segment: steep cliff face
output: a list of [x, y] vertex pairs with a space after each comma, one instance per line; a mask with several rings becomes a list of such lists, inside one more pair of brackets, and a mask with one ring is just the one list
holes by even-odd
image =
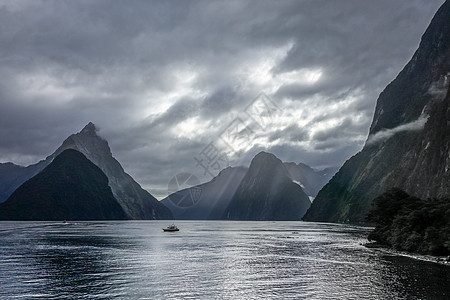
[[419, 198], [434, 197], [443, 197], [450, 194], [450, 149], [449, 145], [450, 119], [449, 87], [450, 77], [450, 1], [447, 0], [438, 11], [423, 36], [419, 47], [411, 60], [392, 83], [380, 94], [367, 142], [362, 151], [347, 161], [329, 183], [320, 191], [313, 204], [304, 217], [305, 220], [318, 221], [361, 223], [365, 221], [365, 217], [370, 208], [372, 199], [393, 187], [401, 188], [410, 194]]
[[262, 152], [255, 156], [250, 165], [249, 169], [237, 189], [235, 194], [223, 215], [223, 219], [238, 220], [300, 220], [309, 207], [311, 203], [299, 184], [294, 183], [290, 177], [286, 166], [277, 158], [273, 154]]
[[128, 219], [125, 213], [114, 197], [108, 184], [108, 178], [101, 170], [78, 151], [69, 149], [62, 152], [41, 172], [21, 185], [4, 203], [0, 204], [0, 220], [41, 220], [45, 221], [66, 220], [117, 220]]

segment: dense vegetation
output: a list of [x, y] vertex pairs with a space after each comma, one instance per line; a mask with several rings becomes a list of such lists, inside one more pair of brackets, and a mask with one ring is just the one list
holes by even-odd
[[399, 189], [392, 189], [373, 200], [374, 205], [373, 209], [368, 216], [368, 220], [375, 223], [376, 227], [369, 235], [368, 239], [394, 248], [399, 250], [423, 254], [442, 255], [450, 255], [450, 198], [444, 199], [431, 199], [423, 200], [409, 195], [405, 192]]

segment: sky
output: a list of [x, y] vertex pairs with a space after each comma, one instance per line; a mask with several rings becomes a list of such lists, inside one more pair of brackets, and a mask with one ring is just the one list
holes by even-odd
[[89, 121], [97, 125], [99, 135], [108, 141], [114, 156], [134, 179], [159, 199], [167, 195], [169, 181], [179, 173], [191, 173], [202, 182], [208, 181], [226, 166], [248, 165], [254, 155], [261, 151], [271, 152], [284, 161], [305, 163], [315, 168], [340, 166], [363, 147], [367, 137], [378, 95], [409, 61], [419, 44], [422, 35], [443, 0], [390, 0], [204, 1], [80, 1], [0, 0], [0, 162], [11, 162], [22, 165], [35, 163], [55, 151], [69, 134], [79, 132]]

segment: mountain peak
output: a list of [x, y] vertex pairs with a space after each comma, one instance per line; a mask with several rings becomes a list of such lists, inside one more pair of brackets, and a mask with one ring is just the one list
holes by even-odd
[[[28, 180], [41, 172], [45, 167], [49, 166], [56, 157], [61, 154], [67, 149], [72, 149], [78, 151], [99, 168], [106, 175], [108, 184], [112, 191], [113, 195], [125, 213], [127, 218], [134, 219], [172, 219], [173, 217], [169, 209], [155, 199], [151, 194], [146, 191], [128, 174], [124, 170], [120, 164], [112, 155], [108, 142], [97, 134], [97, 127], [90, 121], [80, 132], [70, 135], [56, 151], [44, 160], [34, 165], [24, 168], [22, 172], [17, 172], [19, 167], [11, 167], [0, 165], [0, 202], [5, 196], [9, 197], [13, 191]], [[11, 180], [7, 181], [6, 190], [3, 178], [5, 173], [13, 175]], [[14, 188], [10, 191], [9, 186]], [[14, 175], [14, 171], [19, 175]]]
[[285, 166], [275, 155], [265, 152], [259, 152], [253, 159], [247, 172], [238, 187], [230, 203], [222, 216], [224, 219], [239, 220], [299, 220], [307, 210], [311, 203], [308, 197], [297, 183], [293, 183]]
[[81, 133], [93, 135], [94, 133], [96, 136], [96, 133], [98, 130], [95, 125], [91, 122], [90, 122], [79, 132]]
[[275, 155], [271, 153], [263, 151], [259, 152], [255, 157], [255, 158], [258, 157], [275, 157]]
[[274, 154], [262, 151], [261, 151], [253, 158], [252, 162], [263, 161], [280, 161], [281, 164], [281, 162]]

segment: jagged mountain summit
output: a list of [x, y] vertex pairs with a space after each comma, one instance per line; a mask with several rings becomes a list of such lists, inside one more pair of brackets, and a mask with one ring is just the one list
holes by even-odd
[[234, 220], [300, 220], [311, 204], [309, 199], [302, 189], [299, 184], [293, 182], [286, 167], [275, 155], [265, 152], [261, 152], [254, 157], [248, 170], [237, 189], [230, 203], [223, 214], [223, 219]]
[[423, 36], [418, 49], [411, 60], [399, 74], [395, 80], [391, 82], [379, 96], [368, 139], [362, 151], [347, 161], [335, 176], [319, 193], [304, 219], [312, 221], [363, 223], [371, 206], [372, 199], [391, 188], [399, 188], [416, 197], [423, 198], [435, 197], [442, 198], [450, 195], [450, 96], [449, 92], [450, 70], [450, 1], [447, 0], [437, 12]]
[[127, 216], [113, 195], [111, 189], [108, 185], [108, 179], [102, 171], [82, 154], [76, 150], [68, 149], [59, 154], [44, 170], [20, 186], [5, 202], [0, 204], [0, 220], [41, 220], [45, 221], [70, 220], [120, 220], [127, 219]]
[[221, 219], [224, 212], [231, 200], [235, 192], [247, 171], [247, 168], [241, 167], [229, 167], [221, 171], [221, 172], [209, 182], [184, 189], [176, 192], [163, 199], [161, 202], [171, 210], [175, 219], [206, 220], [217, 220]]
[[121, 206], [129, 218], [134, 219], [170, 219], [173, 217], [169, 209], [161, 203], [148, 192], [143, 189], [130, 175], [126, 173], [118, 161], [113, 157], [107, 141], [97, 135], [97, 129], [94, 124], [90, 122], [79, 133], [69, 136], [55, 153], [57, 154], [66, 149], [76, 149], [82, 153], [102, 170], [108, 178], [113, 193]]
[[[37, 174], [52, 162], [55, 157], [67, 149], [75, 149], [83, 154], [103, 171], [107, 177], [114, 196], [117, 200], [129, 219], [172, 219], [173, 217], [169, 209], [162, 204], [149, 193], [142, 188], [130, 175], [126, 173], [118, 161], [113, 157], [108, 143], [98, 135], [96, 126], [90, 122], [79, 133], [70, 135], [58, 149], [44, 160], [34, 165], [26, 167], [13, 167], [17, 174], [6, 180], [1, 181], [13, 183], [8, 192], [13, 188], [16, 189], [24, 182]], [[7, 184], [3, 183], [0, 186], [1, 187]]]

